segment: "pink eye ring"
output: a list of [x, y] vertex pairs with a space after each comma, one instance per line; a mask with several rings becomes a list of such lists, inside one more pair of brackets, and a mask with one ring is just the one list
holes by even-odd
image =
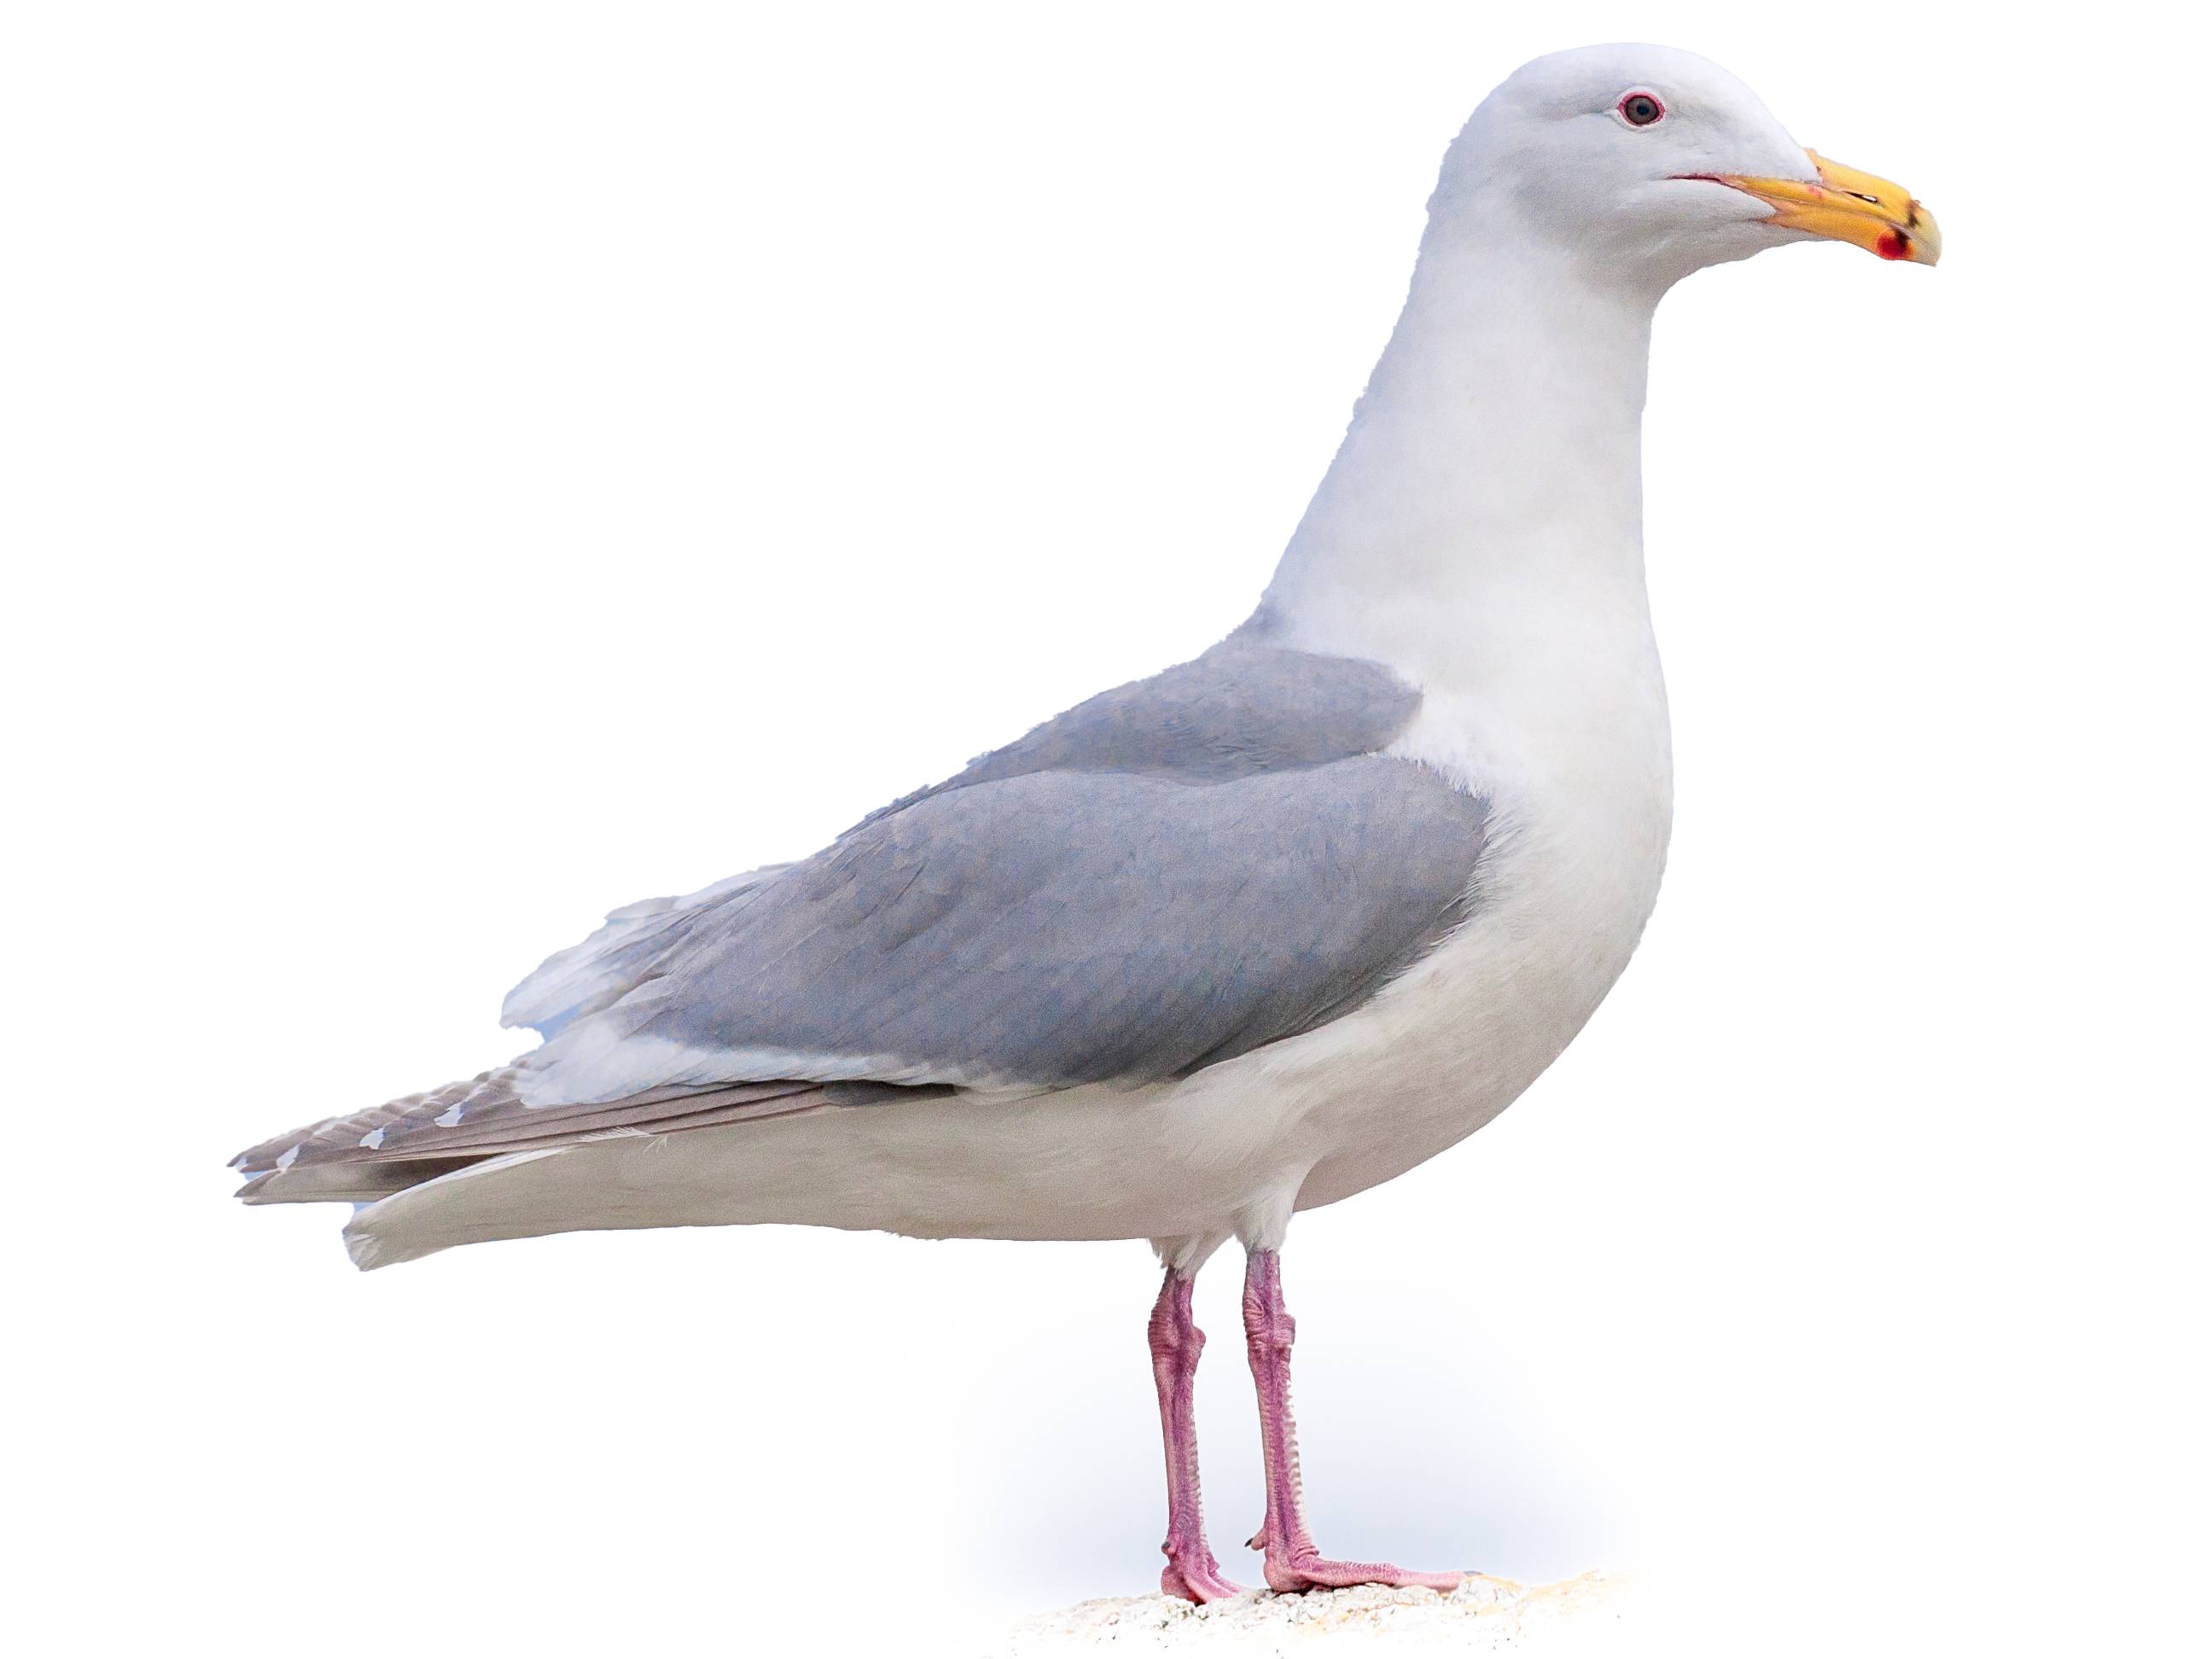
[[1647, 127], [1658, 122], [1665, 114], [1665, 106], [1656, 95], [1645, 91], [1633, 91], [1623, 95], [1616, 107], [1620, 118], [1632, 127]]

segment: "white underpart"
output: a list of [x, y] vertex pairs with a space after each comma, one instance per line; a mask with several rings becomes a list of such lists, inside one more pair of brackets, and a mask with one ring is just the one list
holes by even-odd
[[[1471, 919], [1424, 961], [1345, 1018], [1169, 1085], [986, 1095], [797, 1115], [667, 1137], [630, 1137], [480, 1165], [384, 1200], [354, 1222], [357, 1255], [383, 1262], [479, 1239], [585, 1228], [784, 1221], [945, 1237], [1155, 1239], [1169, 1260], [1194, 1263], [1228, 1235], [1261, 1247], [1279, 1244], [1290, 1215], [1387, 1181], [1474, 1132], [1522, 1092], [1583, 1026], [1624, 969], [1656, 899], [1672, 814], [1671, 763], [1665, 696], [1646, 599], [1641, 544], [1640, 425], [1652, 313], [1667, 284], [1696, 264], [1755, 252], [1763, 232], [1725, 224], [1709, 253], [1629, 279], [1522, 221], [1515, 192], [1474, 190], [1434, 213], [1406, 309], [1335, 460], [1286, 551], [1267, 599], [1281, 643], [1382, 661], [1424, 692], [1419, 714], [1391, 752], [1433, 767], [1492, 804], [1494, 816]], [[1747, 132], [1770, 120], [1753, 101], [1730, 117]], [[1790, 148], [1775, 127], [1763, 162]]]

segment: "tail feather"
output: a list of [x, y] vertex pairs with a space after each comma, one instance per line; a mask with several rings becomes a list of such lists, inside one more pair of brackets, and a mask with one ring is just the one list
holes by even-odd
[[[480, 1161], [399, 1191], [356, 1212], [342, 1234], [351, 1261], [363, 1272], [410, 1261], [464, 1243], [557, 1230], [552, 1227], [510, 1228], [501, 1224], [498, 1190], [507, 1173], [544, 1160], [562, 1158], [571, 1149], [554, 1146]], [[482, 1206], [453, 1202], [453, 1188], [461, 1182], [483, 1186], [489, 1196]]]
[[343, 1200], [369, 1203], [489, 1160], [619, 1136], [658, 1135], [821, 1109], [838, 1102], [837, 1085], [785, 1080], [662, 1088], [623, 1100], [534, 1109], [525, 1105], [513, 1088], [517, 1069], [511, 1066], [268, 1139], [235, 1157], [231, 1165], [247, 1178], [236, 1196], [252, 1205]]

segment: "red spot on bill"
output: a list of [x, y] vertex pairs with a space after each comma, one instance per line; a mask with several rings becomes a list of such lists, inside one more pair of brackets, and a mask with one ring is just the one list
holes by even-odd
[[1876, 240], [1874, 250], [1881, 258], [1891, 261], [1906, 259], [1910, 255], [1910, 243], [1906, 236], [1899, 230], [1885, 230]]

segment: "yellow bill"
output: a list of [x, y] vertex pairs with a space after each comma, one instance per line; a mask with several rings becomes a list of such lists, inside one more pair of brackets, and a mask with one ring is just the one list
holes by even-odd
[[1941, 234], [1932, 216], [1901, 187], [1887, 180], [1830, 161], [1808, 150], [1820, 178], [1819, 182], [1712, 174], [1713, 179], [1756, 197], [1777, 209], [1771, 222], [1860, 246], [1886, 259], [1936, 264], [1942, 251]]

